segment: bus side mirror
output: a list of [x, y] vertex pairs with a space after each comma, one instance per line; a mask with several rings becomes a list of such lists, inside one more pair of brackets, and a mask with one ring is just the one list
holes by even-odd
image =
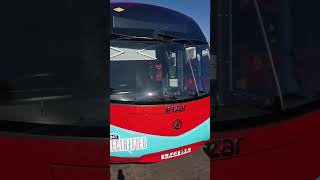
[[186, 48], [186, 50], [188, 59], [192, 60], [190, 59], [196, 59], [197, 55], [196, 57], [196, 47], [190, 47]]

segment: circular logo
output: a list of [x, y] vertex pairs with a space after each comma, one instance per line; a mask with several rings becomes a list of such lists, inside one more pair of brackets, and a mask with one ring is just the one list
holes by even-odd
[[181, 129], [182, 125], [182, 121], [179, 119], [175, 119], [177, 120], [174, 120], [173, 124], [173, 128], [176, 129]]

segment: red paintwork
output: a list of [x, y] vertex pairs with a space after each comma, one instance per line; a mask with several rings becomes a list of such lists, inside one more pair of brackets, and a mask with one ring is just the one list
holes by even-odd
[[99, 180], [105, 180], [110, 178], [108, 161], [109, 157], [109, 148], [106, 142], [108, 140], [87, 140], [83, 139], [75, 140], [50, 137], [50, 139], [45, 137], [1, 135], [0, 138], [0, 173], [0, 179], [7, 180], [19, 180], [23, 179], [38, 180], [86, 180], [90, 179]]
[[[205, 121], [210, 117], [210, 96], [202, 99], [184, 103], [178, 104], [171, 104], [168, 106], [181, 105], [185, 105], [185, 112], [167, 113], [166, 110], [166, 105], [130, 105], [110, 104], [110, 113], [111, 111], [110, 124], [115, 126], [136, 132], [162, 136], [178, 136], [183, 134], [193, 129]], [[133, 162], [148, 163], [152, 162], [167, 161], [165, 160], [161, 160], [161, 154], [162, 154], [191, 147], [191, 153], [200, 147], [205, 143], [200, 141], [199, 143], [193, 144], [187, 146], [169, 150], [162, 152], [147, 155], [137, 158], [126, 158], [110, 157], [110, 162], [124, 163]], [[183, 123], [181, 129], [174, 129], [172, 126], [175, 119], [181, 119]], [[175, 159], [176, 158], [171, 158], [167, 160]]]
[[[135, 162], [138, 163], [147, 163], [162, 162], [179, 158], [190, 154], [194, 152], [201, 147], [204, 143], [205, 142], [200, 142], [195, 144], [194, 144], [177, 148], [166, 151], [161, 152], [147, 155], [143, 156], [139, 158], [124, 158], [114, 157], [110, 157], [110, 162], [125, 163]], [[187, 154], [176, 157], [175, 157], [168, 159], [162, 160], [161, 157], [162, 154], [173, 152], [180, 150], [187, 149], [187, 148], [191, 148], [191, 152]]]
[[245, 139], [242, 142], [239, 157], [234, 157], [230, 159], [211, 160], [211, 179], [220, 180], [232, 180], [236, 179], [257, 180], [255, 179], [264, 180], [276, 179], [283, 180], [315, 180], [320, 174], [320, 112], [315, 112], [300, 117], [296, 117], [287, 121], [276, 124], [269, 125], [265, 127], [249, 129], [245, 130], [214, 135], [214, 139], [233, 139], [241, 137]]
[[[185, 133], [193, 129], [202, 123], [210, 117], [210, 97], [206, 97], [206, 98], [189, 102], [179, 104], [181, 105], [185, 105], [186, 108], [184, 112], [170, 113], [166, 113], [166, 105], [128, 105], [110, 104], [110, 113], [111, 111], [110, 124], [115, 126], [136, 132], [149, 134], [153, 135], [170, 136], [177, 136]], [[182, 128], [178, 130], [173, 128], [173, 121], [177, 119], [181, 119], [183, 123]], [[180, 105], [178, 104], [170, 104], [170, 106], [175, 105]]]

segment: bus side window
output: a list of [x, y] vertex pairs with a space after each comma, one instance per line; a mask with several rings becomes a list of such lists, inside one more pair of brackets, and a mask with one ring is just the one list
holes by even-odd
[[[263, 53], [264, 54], [258, 54], [251, 51], [247, 49], [243, 49], [241, 53], [241, 58], [240, 65], [242, 70], [240, 72], [242, 75], [242, 77], [238, 82], [237, 86], [242, 89], [245, 89], [251, 92], [271, 92], [275, 93], [274, 82], [272, 75], [272, 71], [269, 60], [267, 54]], [[275, 61], [275, 65], [277, 64]], [[274, 60], [276, 59], [275, 57]]]

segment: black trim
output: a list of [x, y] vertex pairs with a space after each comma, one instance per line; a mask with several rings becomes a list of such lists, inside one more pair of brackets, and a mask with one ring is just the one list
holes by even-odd
[[206, 94], [204, 95], [192, 98], [180, 100], [172, 101], [162, 101], [146, 102], [141, 102], [127, 101], [123, 101], [111, 100], [110, 98], [110, 103], [112, 104], [116, 104], [133, 105], [160, 105], [171, 104], [175, 104], [189, 102], [194, 101], [205, 98], [211, 96], [208, 94]]
[[82, 126], [64, 125], [42, 124], [22, 122], [8, 121], [1, 120], [0, 123], [0, 134], [4, 133], [9, 134], [19, 133], [29, 135], [43, 135], [48, 136], [65, 137], [94, 138], [106, 138], [109, 133], [109, 128], [105, 128], [108, 126], [101, 127], [95, 126]]
[[271, 125], [277, 123], [281, 123], [287, 121], [292, 120], [292, 118], [296, 118], [300, 116], [320, 110], [320, 100], [310, 103], [295, 108], [284, 110], [286, 111], [276, 111], [272, 113], [266, 115], [249, 118], [233, 120], [219, 121], [215, 121], [212, 117], [211, 130], [215, 134], [219, 134], [228, 132], [233, 131], [237, 131], [249, 129], [254, 128], [265, 127], [263, 126]]
[[4, 132], [11, 133], [19, 133], [36, 135], [57, 136], [84, 137], [89, 137], [98, 138], [107, 137], [109, 133], [108, 123], [109, 113], [107, 112], [109, 109], [105, 100], [106, 98], [85, 98], [83, 99], [79, 99], [51, 101], [36, 102], [17, 106], [0, 106], [0, 133]]

